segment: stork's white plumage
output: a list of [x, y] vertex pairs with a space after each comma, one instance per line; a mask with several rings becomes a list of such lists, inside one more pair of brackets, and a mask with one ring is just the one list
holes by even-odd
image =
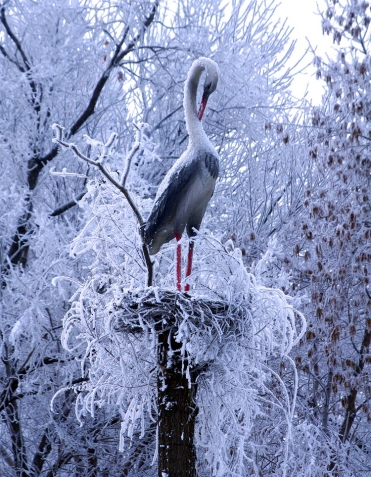
[[[149, 247], [150, 254], [156, 254], [163, 244], [174, 238], [179, 242], [185, 228], [190, 239], [186, 277], [190, 275], [192, 266], [193, 248], [194, 244], [192, 238], [200, 227], [208, 202], [213, 194], [219, 171], [219, 160], [218, 155], [205, 133], [201, 122], [208, 98], [216, 89], [219, 74], [217, 63], [207, 58], [200, 58], [192, 64], [185, 83], [184, 94], [184, 106], [186, 125], [189, 136], [189, 142], [186, 150], [169, 171], [160, 185], [150, 214], [147, 221], [145, 231], [145, 240]], [[178, 242], [177, 249], [177, 258], [176, 275], [177, 289], [181, 291], [181, 246]], [[196, 104], [197, 90], [203, 72], [205, 72], [202, 100], [198, 113]], [[190, 285], [186, 284], [185, 291], [189, 290]]]

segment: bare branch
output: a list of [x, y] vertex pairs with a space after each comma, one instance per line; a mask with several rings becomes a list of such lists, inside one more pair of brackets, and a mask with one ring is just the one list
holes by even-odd
[[132, 160], [135, 155], [142, 149], [141, 146], [145, 138], [144, 133], [145, 128], [149, 125], [143, 123], [138, 126], [134, 125], [137, 129], [136, 137], [135, 142], [130, 150], [126, 159], [125, 171], [124, 171], [122, 180], [121, 182], [122, 186], [125, 186], [126, 182], [130, 169]]
[[7, 21], [5, 14], [5, 8], [3, 5], [0, 9], [0, 19], [7, 33], [15, 45], [22, 58], [25, 68], [23, 69], [22, 70], [20, 65], [19, 67], [23, 72], [27, 70], [30, 70], [30, 64], [26, 55], [19, 40], [18, 39], [11, 29]]
[[91, 165], [97, 167], [100, 171], [108, 180], [112, 184], [119, 190], [123, 193], [135, 215], [141, 228], [145, 223], [139, 210], [134, 200], [126, 187], [118, 182], [102, 164], [102, 158], [94, 160], [84, 155], [78, 148], [75, 144], [65, 142], [62, 137], [64, 128], [59, 125], [53, 125], [53, 129], [57, 132], [57, 137], [53, 139], [53, 141], [65, 148], [68, 148], [72, 150], [76, 156]]
[[[31, 69], [31, 65], [27, 56], [19, 40], [10, 27], [7, 21], [5, 14], [5, 8], [3, 5], [0, 9], [0, 20], [4, 27], [8, 35], [11, 39], [15, 45], [23, 61], [24, 67], [16, 63], [21, 72], [25, 73], [29, 73]], [[40, 111], [40, 105], [36, 98], [37, 90], [37, 85], [32, 78], [30, 74], [27, 74], [27, 78], [31, 89], [33, 94], [32, 99], [32, 103], [36, 111]], [[39, 84], [41, 91], [43, 90]]]
[[54, 210], [50, 215], [50, 217], [54, 217], [58, 216], [62, 214], [76, 205], [77, 205], [80, 200], [84, 197], [87, 192], [87, 190], [85, 189], [73, 199], [61, 206]]
[[111, 70], [118, 65], [121, 60], [129, 53], [133, 50], [138, 40], [144, 33], [146, 31], [153, 21], [158, 7], [158, 0], [154, 4], [150, 14], [143, 23], [143, 27], [141, 32], [137, 34], [124, 50], [122, 52], [121, 49], [123, 44], [126, 39], [129, 30], [129, 26], [125, 28], [122, 38], [116, 48], [109, 65], [96, 84], [88, 105], [80, 116], [70, 129], [69, 133], [67, 135], [67, 139], [75, 134], [83, 125], [90, 116], [94, 113], [97, 102], [104, 87], [109, 78]]
[[[66, 142], [63, 137], [64, 128], [58, 124], [54, 124], [52, 129], [56, 132], [56, 136], [53, 140], [53, 142], [58, 144], [65, 148], [71, 149], [78, 158], [98, 168], [108, 181], [113, 185], [124, 195], [137, 219], [139, 225], [142, 242], [142, 250], [146, 265], [148, 274], [147, 279], [147, 285], [151, 287], [153, 279], [153, 265], [149, 253], [147, 245], [144, 240], [144, 236], [143, 231], [145, 226], [145, 222], [134, 200], [129, 191], [125, 186], [125, 182], [128, 174], [131, 160], [134, 155], [140, 148], [140, 142], [134, 145], [130, 152], [126, 162], [127, 166], [124, 175], [122, 185], [117, 181], [104, 166], [102, 162], [106, 155], [106, 149], [113, 144], [113, 140], [112, 135], [105, 145], [99, 144], [104, 147], [103, 153], [96, 161], [84, 155], [75, 144]], [[85, 136], [88, 141], [93, 142], [91, 139]], [[139, 135], [143, 128], [143, 126], [138, 132]]]

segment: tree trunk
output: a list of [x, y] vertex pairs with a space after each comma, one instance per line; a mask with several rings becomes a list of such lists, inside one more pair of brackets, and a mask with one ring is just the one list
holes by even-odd
[[[197, 361], [197, 369], [189, 367], [189, 357], [182, 347], [188, 343], [188, 337], [184, 336], [181, 344], [175, 338], [186, 313], [188, 320], [195, 326], [203, 327], [208, 326], [217, 334], [221, 330], [227, 333], [231, 330], [239, 332], [235, 325], [240, 316], [240, 311], [229, 304], [221, 301], [211, 301], [203, 299], [194, 300], [185, 293], [150, 287], [139, 291], [133, 292], [129, 291], [122, 295], [120, 304], [116, 306], [116, 317], [113, 322], [113, 328], [117, 333], [142, 334], [145, 329], [156, 332], [157, 340], [157, 399], [158, 419], [157, 423], [158, 437], [158, 477], [197, 477], [196, 463], [195, 426], [198, 410], [196, 405], [197, 383], [198, 377], [207, 370], [210, 360]], [[215, 315], [220, 321], [220, 329], [215, 327]], [[236, 317], [232, 321], [231, 316]]]
[[197, 413], [195, 405], [195, 398], [197, 387], [194, 381], [195, 375], [191, 375], [191, 383], [187, 380], [186, 373], [187, 361], [182, 362], [180, 349], [181, 345], [175, 341], [174, 336], [175, 327], [159, 334], [158, 351], [158, 376], [157, 380], [158, 396], [158, 477], [196, 477], [196, 451], [194, 443], [194, 437], [195, 421]]
[[12, 444], [13, 458], [15, 469], [15, 475], [18, 477], [29, 477], [29, 473], [27, 457], [19, 411], [18, 401], [15, 396], [18, 389], [19, 381], [15, 365], [7, 358], [3, 357], [2, 360], [5, 366], [8, 382], [7, 390], [4, 396], [5, 421], [7, 425]]

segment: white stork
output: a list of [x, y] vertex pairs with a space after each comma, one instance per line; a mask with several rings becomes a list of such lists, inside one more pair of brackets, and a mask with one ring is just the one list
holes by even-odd
[[[218, 155], [205, 133], [201, 121], [209, 96], [215, 91], [218, 81], [218, 67], [215, 62], [207, 58], [202, 57], [193, 62], [186, 79], [184, 91], [184, 106], [186, 125], [189, 136], [189, 142], [186, 150], [170, 169], [160, 185], [150, 214], [147, 220], [145, 230], [145, 239], [151, 255], [156, 254], [164, 243], [168, 242], [175, 237], [177, 241], [176, 260], [176, 284], [178, 291], [181, 291], [181, 246], [180, 241], [185, 228], [190, 239], [186, 277], [191, 274], [194, 243], [192, 239], [196, 234], [195, 230], [199, 230], [208, 203], [213, 194], [217, 177], [219, 173], [219, 160]], [[196, 99], [199, 82], [203, 72], [205, 72], [202, 98], [199, 110], [197, 112]], [[189, 291], [189, 284], [185, 284], [185, 291]]]

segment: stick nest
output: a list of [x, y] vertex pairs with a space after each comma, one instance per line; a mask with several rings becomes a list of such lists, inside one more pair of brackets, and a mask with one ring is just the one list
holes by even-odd
[[206, 297], [194, 296], [184, 293], [170, 290], [151, 287], [144, 289], [123, 292], [121, 302], [115, 304], [112, 311], [114, 315], [112, 322], [115, 332], [137, 333], [146, 331], [150, 328], [157, 332], [163, 332], [175, 327], [179, 330], [186, 325], [190, 332], [193, 327], [199, 331], [203, 329], [209, 333], [214, 330], [220, 335], [232, 330], [236, 331], [241, 320], [248, 310], [240, 305], [237, 307], [222, 301], [212, 301]]

